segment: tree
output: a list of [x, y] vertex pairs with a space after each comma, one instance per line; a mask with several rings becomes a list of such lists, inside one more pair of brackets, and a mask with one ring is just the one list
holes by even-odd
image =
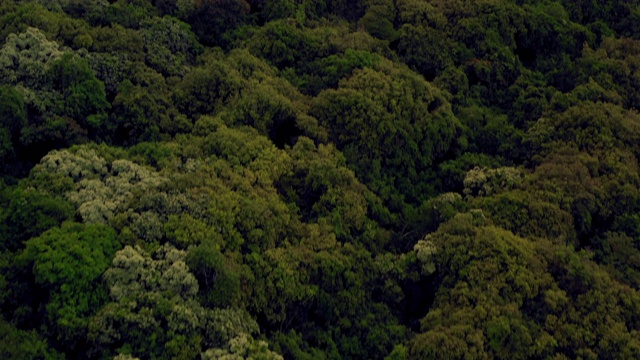
[[82, 128], [87, 128], [94, 131], [103, 124], [94, 122], [108, 110], [109, 105], [106, 99], [106, 95], [103, 83], [96, 78], [94, 73], [90, 68], [87, 61], [73, 54], [66, 53], [58, 60], [52, 63], [49, 72], [54, 89], [63, 95], [64, 101], [61, 106], [62, 108], [57, 110], [58, 114], [63, 114], [76, 120]]
[[175, 98], [178, 109], [184, 114], [193, 119], [195, 119], [202, 115], [213, 114], [220, 111], [221, 107], [230, 103], [237, 98], [240, 92], [244, 87], [244, 82], [236, 71], [234, 71], [227, 63], [217, 60], [215, 60], [205, 66], [194, 69], [186, 75], [176, 89]]
[[322, 36], [327, 36], [331, 34], [322, 34], [322, 28], [315, 31], [298, 27], [286, 20], [277, 20], [268, 23], [263, 27], [253, 36], [248, 40], [246, 45], [252, 53], [264, 59], [277, 68], [282, 70], [288, 68], [294, 67], [305, 62], [310, 62], [321, 55], [329, 55], [330, 47], [322, 41]]
[[115, 143], [130, 144], [134, 144], [143, 141], [155, 141], [159, 140], [160, 134], [159, 124], [169, 117], [167, 113], [168, 104], [164, 100], [153, 97], [148, 89], [140, 86], [134, 86], [130, 80], [125, 80], [118, 86], [118, 93], [113, 102], [113, 123], [107, 125], [108, 130], [107, 133], [111, 133]]
[[102, 225], [84, 225], [67, 221], [60, 227], [53, 228], [39, 236], [26, 242], [24, 251], [16, 258], [16, 264], [22, 268], [31, 270], [36, 284], [46, 295], [41, 298], [41, 307], [45, 312], [48, 325], [47, 333], [62, 347], [75, 346], [79, 355], [86, 349], [86, 334], [89, 317], [106, 302], [106, 293], [100, 283], [99, 278], [108, 267], [119, 245], [116, 241], [116, 233], [112, 228]]
[[24, 247], [24, 242], [43, 233], [51, 228], [57, 227], [64, 221], [72, 217], [74, 212], [73, 205], [56, 195], [48, 194], [33, 189], [11, 188], [4, 188], [2, 196], [2, 210], [0, 210], [0, 247], [5, 251], [14, 252]]
[[372, 69], [356, 70], [348, 80], [342, 82], [337, 90], [326, 90], [315, 99], [312, 114], [330, 131], [330, 138], [345, 155], [349, 165], [355, 172], [357, 177], [397, 211], [405, 203], [414, 203], [423, 200], [432, 193], [427, 184], [419, 180], [430, 177], [430, 168], [439, 162], [445, 154], [455, 152], [455, 138], [460, 129], [459, 123], [451, 112], [450, 107], [442, 93], [416, 74], [384, 62]]
[[[53, 1], [23, 1], [17, 2], [14, 8], [3, 13], [0, 21], [3, 25], [0, 33], [0, 37], [5, 38], [12, 34], [25, 33], [30, 27], [39, 29], [47, 38], [74, 49], [84, 48], [88, 49], [91, 45], [92, 39], [90, 35], [90, 28], [84, 20], [76, 19], [72, 18], [61, 9], [70, 3], [66, 0], [62, 1], [55, 0]], [[86, 7], [91, 7], [90, 2], [85, 2]]]
[[368, 8], [358, 23], [366, 29], [369, 33], [378, 38], [393, 41], [397, 36], [394, 26], [397, 14], [396, 3], [389, 1], [378, 1], [370, 1], [367, 5]]
[[40, 30], [29, 27], [23, 34], [10, 36], [0, 52], [0, 73], [4, 74], [3, 79], [16, 86], [25, 104], [27, 122], [20, 133], [20, 142], [25, 148], [20, 157], [35, 162], [49, 150], [76, 143], [85, 142], [88, 137], [94, 138], [108, 107], [104, 86], [95, 76], [85, 60], [70, 52], [62, 54], [57, 43], [48, 40]]
[[[430, 27], [420, 27], [409, 24], [405, 24], [400, 28], [397, 49], [398, 54], [406, 64], [410, 66], [425, 77], [428, 80], [432, 81], [448, 66], [453, 64], [457, 44], [448, 38], [443, 32]], [[453, 49], [449, 50], [453, 45]]]
[[[116, 158], [123, 157], [122, 153], [116, 155], [108, 154], [109, 147], [101, 154], [95, 149], [84, 145], [71, 150], [53, 151], [43, 158], [33, 171], [33, 175], [42, 174], [55, 174], [73, 179], [73, 191], [68, 191], [61, 195], [76, 206], [78, 215], [85, 223], [108, 223], [114, 215], [127, 212], [131, 203], [142, 194], [158, 187], [168, 181], [155, 171], [126, 160]], [[113, 161], [109, 162], [101, 155], [116, 157]], [[149, 232], [149, 240], [154, 239], [154, 232]], [[162, 225], [157, 224], [157, 231], [162, 231]], [[134, 218], [139, 218], [140, 214], [136, 214]]]
[[19, 137], [21, 129], [27, 125], [25, 106], [23, 99], [19, 92], [13, 87], [2, 85], [0, 88], [0, 161], [3, 162], [14, 154], [14, 148], [19, 142]]
[[[153, 259], [141, 249], [127, 246], [116, 254], [111, 267], [104, 276], [110, 290], [111, 302], [93, 318], [90, 328], [90, 336], [95, 342], [95, 351], [104, 351], [108, 348], [122, 347], [129, 349], [133, 355], [144, 356], [163, 356], [194, 357], [201, 353], [250, 352], [266, 352], [266, 344], [261, 342], [253, 342], [252, 334], [257, 334], [258, 328], [256, 323], [243, 311], [231, 308], [227, 309], [205, 309], [194, 299], [198, 292], [198, 282], [185, 263], [186, 252], [166, 245], [157, 250]], [[242, 340], [254, 343], [246, 349], [237, 342]]]
[[31, 331], [19, 330], [0, 317], [0, 357], [13, 359], [26, 360], [37, 358], [56, 359], [63, 359], [63, 356], [50, 348], [45, 340], [35, 331]]
[[[198, 354], [202, 337], [200, 333], [204, 324], [204, 309], [192, 300], [198, 289], [197, 281], [189, 272], [184, 261], [185, 252], [166, 246], [159, 249], [155, 260], [141, 250], [126, 246], [123, 250], [118, 251], [104, 277], [108, 287], [111, 301], [91, 320], [89, 335], [95, 347], [94, 351], [104, 351], [108, 348], [114, 349], [126, 345], [135, 356], [159, 356], [166, 352], [173, 353], [181, 348], [171, 348], [170, 341], [181, 335], [187, 335], [188, 343], [181, 343], [182, 350], [193, 355]], [[162, 327], [163, 322], [167, 328]]]
[[52, 62], [62, 56], [59, 46], [56, 42], [47, 40], [46, 36], [38, 29], [29, 27], [25, 32], [18, 34], [12, 34], [8, 36], [0, 52], [0, 69], [4, 84], [21, 84], [28, 88], [37, 88], [41, 87], [47, 83], [46, 74], [48, 68]]
[[232, 258], [226, 257], [220, 252], [220, 244], [208, 239], [189, 251], [186, 260], [190, 270], [198, 280], [203, 297], [202, 301], [203, 305], [210, 307], [218, 307], [223, 308], [232, 306], [239, 302], [241, 296], [240, 291], [242, 272], [242, 268], [234, 262]]
[[229, 45], [228, 40], [228, 32], [232, 31], [247, 22], [250, 9], [249, 3], [244, 0], [189, 0], [185, 1], [176, 1], [178, 17], [185, 20], [190, 24], [202, 43], [208, 45], [220, 45], [225, 46]]
[[155, 17], [142, 22], [142, 30], [146, 53], [146, 61], [152, 68], [166, 76], [183, 76], [186, 72], [188, 64], [193, 64], [197, 55], [203, 52], [203, 47], [198, 42], [189, 25], [169, 16], [161, 18]]
[[202, 354], [202, 359], [210, 360], [217, 359], [252, 359], [254, 358], [268, 360], [280, 360], [284, 359], [281, 355], [268, 349], [268, 346], [267, 342], [254, 340], [250, 335], [243, 334], [230, 340], [226, 348], [209, 349]]

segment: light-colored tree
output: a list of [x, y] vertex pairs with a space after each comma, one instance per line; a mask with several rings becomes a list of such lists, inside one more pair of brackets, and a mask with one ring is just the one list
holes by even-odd
[[77, 147], [72, 150], [54, 150], [42, 158], [39, 164], [36, 165], [32, 171], [32, 175], [37, 176], [38, 173], [58, 173], [70, 177], [76, 182], [85, 179], [101, 179], [108, 174], [107, 161], [99, 155], [96, 150], [83, 146]]
[[418, 241], [414, 247], [418, 261], [422, 264], [422, 275], [427, 276], [433, 274], [436, 270], [436, 265], [435, 254], [437, 253], [438, 249], [436, 245], [433, 240], [433, 235], [429, 234], [431, 235], [426, 235], [423, 239]]
[[13, 85], [19, 84], [28, 88], [39, 88], [44, 84], [48, 68], [53, 62], [61, 57], [63, 53], [58, 44], [54, 41], [49, 41], [43, 32], [36, 28], [30, 27], [25, 32], [18, 34], [10, 34], [7, 38], [3, 46], [0, 50], [0, 82]]
[[[93, 318], [90, 336], [98, 345], [107, 347], [125, 343], [136, 344], [137, 341], [147, 341], [146, 337], [153, 337], [157, 342], [164, 343], [164, 348], [168, 353], [177, 352], [194, 355], [208, 349], [205, 353], [212, 354], [247, 356], [255, 356], [259, 354], [271, 354], [264, 342], [254, 340], [253, 335], [257, 334], [259, 329], [257, 324], [246, 311], [237, 309], [206, 309], [195, 299], [199, 289], [198, 282], [185, 263], [187, 252], [167, 244], [161, 247], [151, 256], [141, 248], [128, 246], [117, 252], [111, 267], [104, 273], [104, 279], [108, 285], [112, 302]], [[146, 355], [143, 348], [134, 348], [132, 355]], [[279, 359], [275, 353], [271, 358]]]
[[[148, 194], [169, 181], [155, 170], [139, 165], [128, 160], [119, 159], [109, 162], [94, 149], [85, 146], [81, 146], [70, 150], [53, 151], [46, 155], [34, 169], [31, 175], [36, 176], [40, 173], [52, 173], [67, 176], [73, 179], [75, 183], [75, 188], [65, 194], [66, 198], [76, 206], [78, 213], [85, 223], [107, 223], [115, 214], [127, 212], [131, 202], [143, 194]], [[134, 224], [135, 234], [144, 239], [154, 241], [162, 237], [162, 225], [157, 218], [158, 214], [142, 212], [131, 215], [130, 220]]]
[[284, 358], [279, 354], [268, 349], [268, 345], [266, 341], [255, 340], [251, 335], [245, 334], [240, 334], [229, 341], [228, 345], [223, 348], [209, 349], [201, 354], [203, 360], [259, 360], [283, 360]]
[[112, 359], [114, 360], [140, 360], [140, 359], [129, 354], [119, 354]]
[[495, 169], [489, 169], [476, 167], [468, 171], [463, 182], [465, 195], [470, 196], [488, 196], [510, 190], [515, 188], [522, 184], [524, 177], [524, 173], [519, 169], [512, 167], [503, 167]]

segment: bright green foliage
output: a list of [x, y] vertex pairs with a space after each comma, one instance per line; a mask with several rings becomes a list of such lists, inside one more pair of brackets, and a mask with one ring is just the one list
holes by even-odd
[[[321, 348], [355, 356], [360, 350], [372, 354], [390, 352], [394, 340], [404, 337], [404, 331], [383, 303], [378, 302], [369, 310], [364, 306], [375, 293], [402, 302], [402, 293], [392, 279], [379, 285], [374, 279], [359, 281], [359, 277], [384, 271], [368, 260], [371, 255], [361, 247], [382, 248], [389, 235], [367, 217], [368, 209], [380, 208], [379, 201], [358, 182], [334, 147], [321, 146], [317, 149], [309, 139], [302, 138], [294, 148], [284, 152], [251, 129], [232, 129], [218, 123], [204, 139], [193, 138], [184, 140], [201, 142], [199, 148], [209, 160], [192, 159], [180, 167], [185, 174], [179, 175], [173, 170], [175, 186], [185, 189], [184, 195], [164, 194], [153, 187], [155, 172], [124, 160], [111, 160], [116, 152], [101, 150], [106, 158], [98, 155], [95, 148], [82, 147], [48, 155], [37, 168], [36, 174], [59, 173], [73, 178], [75, 189], [65, 195], [76, 204], [85, 221], [109, 221], [121, 232], [120, 237], [123, 241], [152, 243], [166, 239], [181, 247], [190, 246], [185, 261], [199, 286], [187, 297], [206, 306], [246, 306], [253, 311], [266, 314], [269, 324], [282, 324], [300, 330], [310, 326], [321, 309], [324, 322], [332, 323], [343, 317], [353, 319], [354, 323], [345, 323], [334, 329], [336, 335], [327, 340], [322, 332], [309, 333], [304, 341], [323, 341]], [[316, 205], [299, 204], [314, 209], [304, 220], [318, 224], [302, 224], [293, 210], [299, 196], [311, 191], [320, 191]], [[125, 318], [114, 317], [122, 305], [108, 305], [103, 315], [115, 322], [132, 321], [126, 328], [128, 333], [137, 335], [142, 323], [141, 314]], [[183, 346], [196, 351], [203, 327], [197, 327], [194, 342]], [[161, 330], [148, 330], [137, 336], [131, 345]], [[278, 192], [286, 188], [289, 204], [283, 203]], [[343, 251], [335, 239], [363, 245], [348, 245]], [[187, 151], [186, 144], [173, 144], [178, 152]], [[145, 346], [140, 352], [161, 351]], [[357, 253], [361, 261], [350, 260]], [[127, 293], [139, 290], [121, 290]]]
[[41, 300], [49, 327], [48, 332], [54, 335], [55, 339], [65, 346], [71, 346], [85, 338], [88, 322], [88, 317], [106, 301], [106, 294], [98, 279], [107, 268], [119, 245], [116, 241], [116, 234], [113, 229], [102, 225], [88, 225], [66, 222], [60, 227], [53, 228], [39, 236], [26, 242], [25, 250], [18, 256], [17, 263], [32, 271], [35, 283], [45, 295]]

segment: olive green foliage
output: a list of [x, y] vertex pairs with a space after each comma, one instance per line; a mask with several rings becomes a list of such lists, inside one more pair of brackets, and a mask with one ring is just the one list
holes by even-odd
[[640, 359], [640, 54], [638, 1], [374, 0], [0, 0], [0, 359]]
[[0, 354], [3, 358], [12, 359], [33, 359], [37, 358], [56, 359], [64, 358], [61, 355], [51, 350], [45, 340], [34, 331], [26, 331], [17, 329], [5, 321], [1, 319], [0, 326]]
[[357, 71], [350, 77], [341, 82], [338, 89], [325, 91], [317, 97], [312, 112], [323, 125], [334, 124], [330, 127], [330, 138], [344, 153], [350, 165], [370, 188], [380, 194], [384, 199], [396, 203], [413, 202], [425, 199], [432, 191], [426, 183], [420, 184], [419, 179], [428, 177], [428, 169], [456, 147], [455, 139], [461, 127], [454, 116], [444, 94], [423, 79], [401, 68], [395, 68], [391, 63], [385, 63], [376, 68]]
[[146, 61], [151, 67], [167, 76], [183, 75], [186, 71], [187, 64], [194, 62], [197, 55], [202, 52], [202, 45], [199, 44], [195, 36], [190, 30], [190, 26], [170, 17], [163, 17], [162, 19], [156, 18], [147, 20], [141, 24], [144, 29], [143, 34], [147, 56]]

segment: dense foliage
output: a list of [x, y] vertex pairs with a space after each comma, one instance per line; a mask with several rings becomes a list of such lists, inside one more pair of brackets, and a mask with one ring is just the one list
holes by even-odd
[[6, 359], [525, 359], [640, 359], [640, 113], [640, 1], [409, 0], [8, 0], [0, 2], [0, 358]]

